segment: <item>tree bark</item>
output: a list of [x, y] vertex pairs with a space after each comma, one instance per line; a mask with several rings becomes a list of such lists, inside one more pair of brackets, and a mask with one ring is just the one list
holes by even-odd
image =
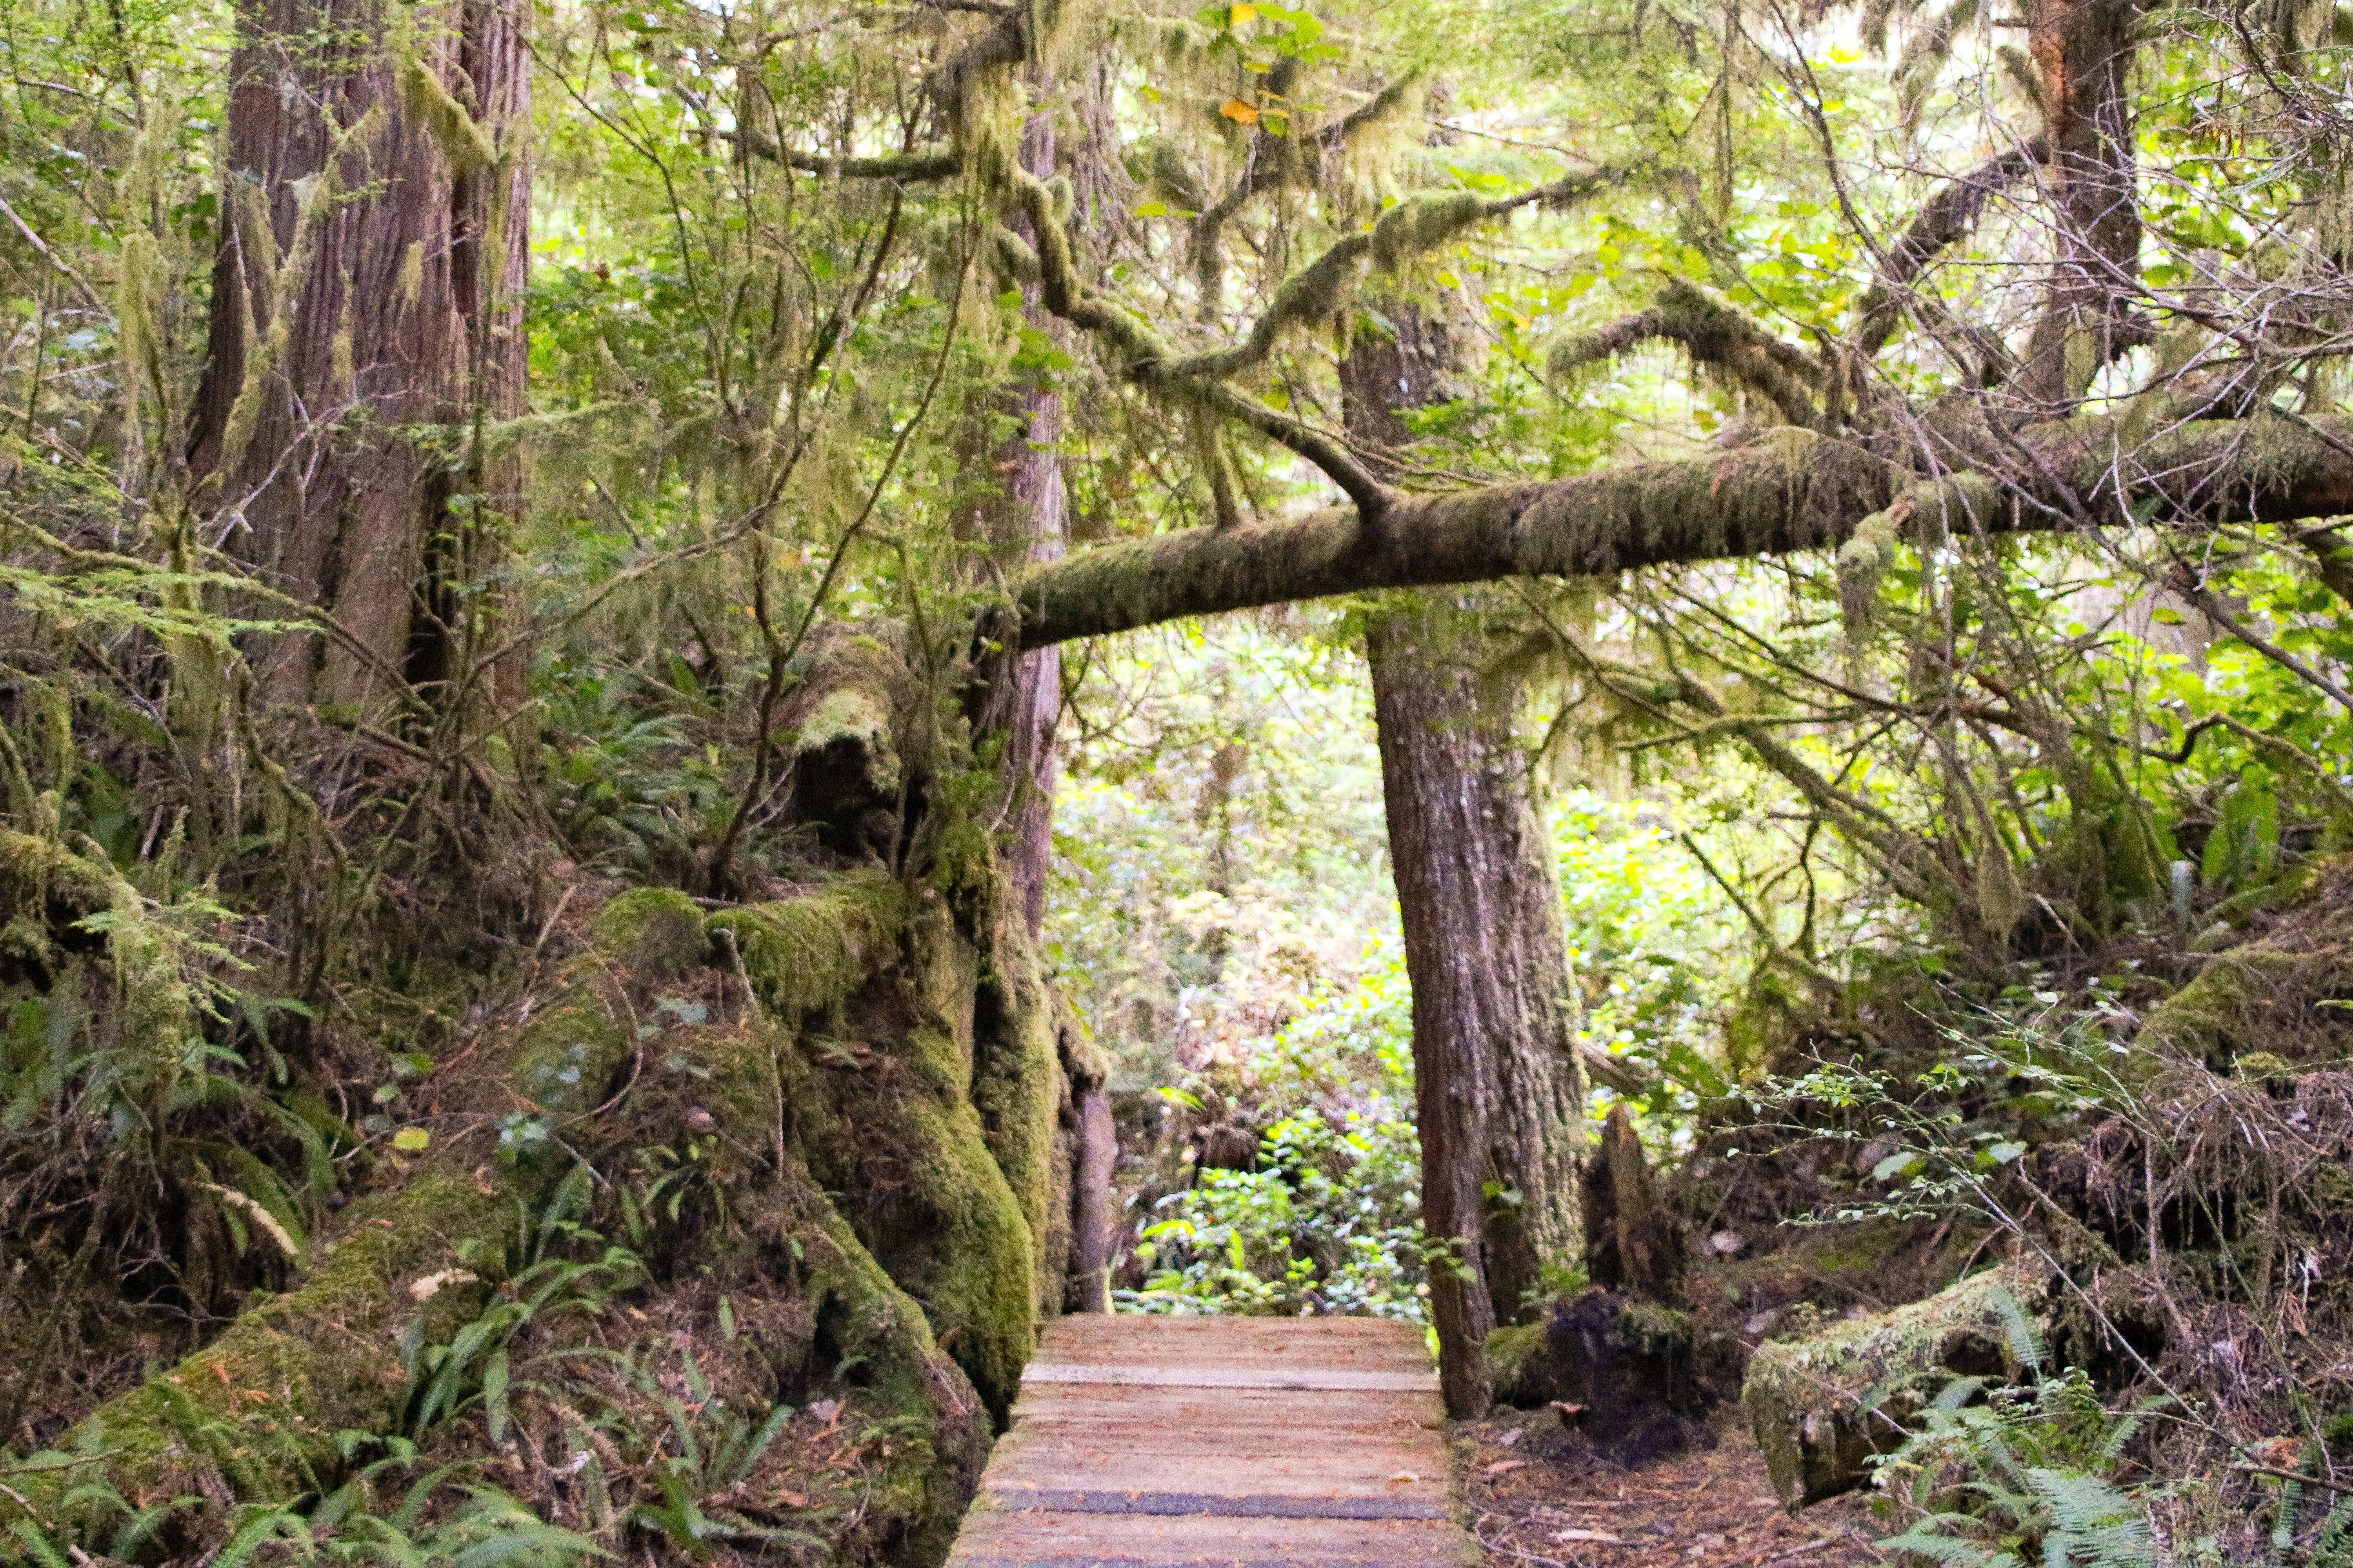
[[1116, 1126], [1107, 1093], [1099, 1084], [1082, 1089], [1078, 1097], [1078, 1153], [1074, 1176], [1074, 1241], [1072, 1268], [1076, 1310], [1093, 1313], [1110, 1313], [1111, 1199], [1117, 1147]]
[[1531, 805], [1525, 761], [1513, 727], [1514, 686], [1483, 679], [1478, 664], [1486, 646], [1480, 616], [1452, 595], [1430, 595], [1420, 605], [1382, 616], [1368, 632], [1391, 854], [1411, 981], [1418, 1120], [1423, 1150], [1423, 1226], [1433, 1242], [1455, 1242], [1460, 1268], [1433, 1263], [1430, 1284], [1448, 1406], [1459, 1415], [1474, 1415], [1487, 1404], [1483, 1341], [1498, 1321], [1516, 1319], [1540, 1297], [1545, 1266], [1565, 1260], [1574, 1244], [1575, 1164], [1583, 1089], [1567, 1032], [1563, 927], [1548, 837]]
[[[979, 728], [1006, 736], [1003, 774], [1009, 795], [1005, 845], [1018, 902], [1034, 940], [1041, 930], [1046, 874], [1050, 861], [1051, 804], [1060, 772], [1052, 741], [1060, 708], [1060, 659], [1056, 647], [1043, 646], [1022, 652], [991, 701]], [[984, 548], [1007, 577], [1017, 577], [1030, 566], [1061, 560], [1067, 549], [1066, 492], [1057, 450], [1062, 422], [1060, 395], [1043, 379], [1008, 393], [998, 410], [1016, 420], [1016, 428], [991, 454], [991, 473], [1002, 487], [968, 520], [965, 539]], [[1022, 134], [1022, 162], [1033, 177], [1050, 178], [1055, 172], [1056, 141], [1051, 120], [1042, 113], [1030, 119]], [[1039, 303], [1038, 283], [1022, 284], [1024, 325], [1050, 332], [1057, 323]], [[1009, 226], [1028, 243], [1036, 243], [1028, 217], [1016, 216]]]
[[2138, 279], [2141, 226], [2128, 74], [2137, 46], [2138, 0], [2035, 0], [2025, 7], [2030, 53], [2038, 70], [2050, 156], [2044, 167], [2052, 218], [2054, 272], [2045, 309], [2029, 339], [2022, 391], [2031, 399], [2054, 405], [2081, 395], [2100, 368], [2130, 346], [2149, 341], [2150, 329], [2130, 314], [2130, 290]]
[[2226, 521], [2290, 521], [2353, 512], [2353, 420], [2334, 416], [2288, 420], [2265, 415], [2262, 419], [2194, 421], [2124, 448], [2115, 420], [2047, 426], [2021, 432], [2016, 473], [1964, 507], [1961, 484], [1929, 480], [1856, 446], [1797, 431], [1708, 458], [1635, 465], [1560, 479], [1395, 498], [1375, 527], [1345, 506], [1270, 524], [1190, 530], [1093, 549], [1032, 571], [1015, 585], [1018, 646], [1029, 649], [1193, 616], [1385, 588], [1459, 584], [1517, 576], [1607, 577], [1639, 567], [1830, 549], [1849, 540], [1860, 521], [1905, 494], [1962, 536], [2126, 524], [2136, 503], [2156, 502], [2150, 523], [2196, 528]]
[[506, 617], [485, 579], [521, 502], [519, 463], [485, 458], [480, 426], [523, 412], [527, 351], [522, 310], [528, 259], [530, 78], [520, 0], [427, 0], [396, 22], [383, 0], [250, 0], [241, 9], [231, 83], [228, 153], [207, 359], [188, 451], [192, 470], [207, 479], [226, 547], [276, 587], [333, 616], [352, 642], [286, 637], [261, 661], [267, 695], [279, 701], [351, 703], [374, 715], [392, 707], [402, 686], [440, 688], [437, 700], [512, 710], [525, 670], [519, 654], [480, 671], [471, 663]]
[[[1483, 1343], [1498, 1321], [1518, 1319], [1540, 1300], [1546, 1266], [1567, 1260], [1573, 1244], [1583, 1088], [1567, 1029], [1565, 940], [1551, 844], [1532, 805], [1528, 773], [1514, 728], [1523, 694], [1517, 676], [1493, 670], [1487, 615], [1475, 597], [1437, 592], [1375, 619], [1367, 634], [1389, 834], [1410, 982], [1425, 1233], [1454, 1248], [1453, 1263], [1433, 1262], [1430, 1283], [1446, 1400], [1456, 1415], [1477, 1415], [1490, 1402]], [[1401, 302], [1390, 308], [1393, 332], [1360, 331], [1341, 368], [1349, 437], [1385, 482], [1398, 477], [1412, 437], [1402, 410], [1441, 401], [1451, 356], [1445, 322]]]
[[1583, 1179], [1587, 1270], [1592, 1284], [1675, 1307], [1684, 1306], [1688, 1255], [1683, 1222], [1659, 1197], [1628, 1108], [1623, 1101], [1611, 1108], [1593, 1164]]

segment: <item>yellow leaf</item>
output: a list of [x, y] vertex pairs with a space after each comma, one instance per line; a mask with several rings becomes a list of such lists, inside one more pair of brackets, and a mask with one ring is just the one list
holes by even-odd
[[431, 1133], [423, 1127], [405, 1127], [395, 1133], [391, 1142], [394, 1149], [402, 1152], [418, 1152], [429, 1148], [432, 1139]]
[[1229, 99], [1220, 108], [1219, 114], [1245, 125], [1256, 123], [1259, 118], [1259, 110], [1252, 105], [1239, 99]]
[[1254, 19], [1258, 14], [1254, 5], [1247, 4], [1237, 4], [1229, 7], [1229, 26], [1239, 26]]

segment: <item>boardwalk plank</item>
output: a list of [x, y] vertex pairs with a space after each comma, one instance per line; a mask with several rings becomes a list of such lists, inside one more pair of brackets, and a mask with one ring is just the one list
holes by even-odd
[[1475, 1549], [1451, 1516], [1442, 1413], [1420, 1331], [1409, 1325], [1374, 1320], [1093, 1318], [1065, 1318], [1049, 1328], [954, 1552], [953, 1568], [1450, 1568], [1476, 1562]]

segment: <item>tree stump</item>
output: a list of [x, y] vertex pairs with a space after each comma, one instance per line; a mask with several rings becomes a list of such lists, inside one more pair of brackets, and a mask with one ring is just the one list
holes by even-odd
[[1590, 1283], [1673, 1308], [1684, 1305], [1688, 1252], [1682, 1221], [1659, 1199], [1626, 1105], [1614, 1106], [1605, 1123], [1601, 1145], [1583, 1175], [1582, 1191], [1587, 1264]]

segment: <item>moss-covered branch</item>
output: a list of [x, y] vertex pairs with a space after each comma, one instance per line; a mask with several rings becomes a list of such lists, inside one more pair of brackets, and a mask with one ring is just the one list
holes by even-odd
[[1696, 363], [1768, 398], [1789, 425], [1812, 427], [1819, 414], [1810, 388], [1820, 384], [1821, 368], [1795, 347], [1771, 335], [1746, 316], [1685, 280], [1671, 280], [1651, 306], [1592, 331], [1576, 334], [1555, 344], [1547, 359], [1556, 376], [1569, 376], [1588, 365], [1618, 356], [1649, 341], [1665, 340], [1679, 343]]
[[717, 132], [719, 138], [733, 143], [746, 153], [774, 161], [798, 171], [829, 178], [875, 179], [910, 183], [924, 182], [952, 178], [963, 169], [963, 160], [952, 151], [932, 150], [893, 154], [858, 156], [826, 155], [784, 147], [765, 133], [748, 130]]
[[1099, 549], [1034, 569], [1014, 586], [1018, 627], [1003, 628], [1026, 649], [1196, 616], [1388, 587], [1440, 585], [1518, 576], [1607, 576], [1642, 566], [1833, 548], [1905, 493], [1957, 533], [1995, 533], [2118, 522], [2130, 518], [2194, 526], [2229, 521], [2289, 521], [2353, 512], [2353, 459], [2339, 450], [2353, 424], [2338, 418], [2299, 424], [2271, 418], [2193, 423], [2125, 450], [2113, 423], [2044, 426], [2025, 433], [2021, 476], [1984, 515], [1957, 511], [1950, 498], [1961, 489], [1927, 481], [1860, 447], [1793, 429], [1717, 456], [1609, 469], [1570, 479], [1395, 499], [1373, 523], [1349, 507], [1263, 526], [1192, 530]]

